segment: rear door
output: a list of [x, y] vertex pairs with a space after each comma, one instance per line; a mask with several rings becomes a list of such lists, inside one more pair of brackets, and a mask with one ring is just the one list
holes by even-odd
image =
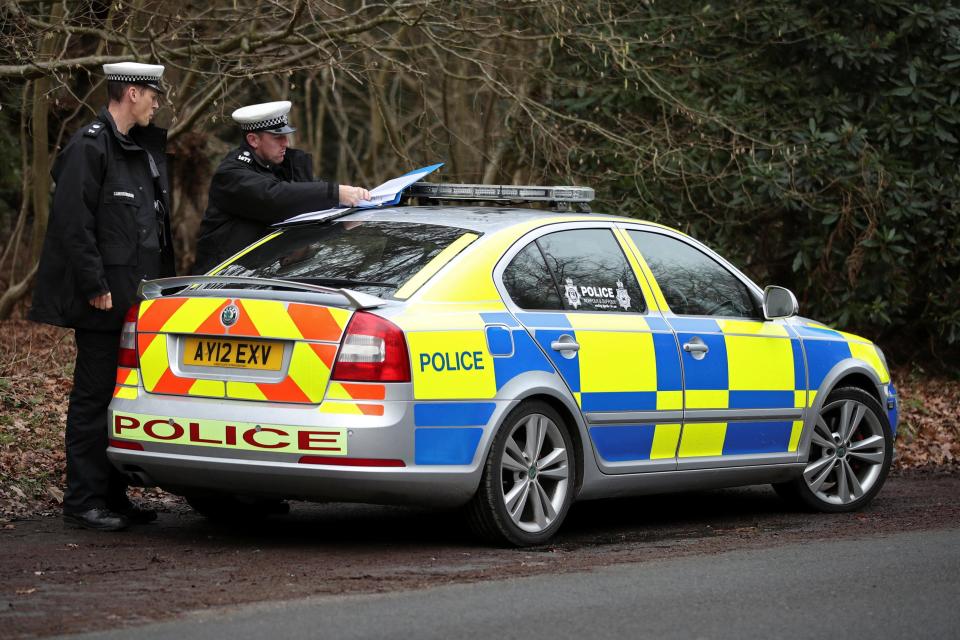
[[684, 422], [678, 454], [679, 469], [783, 462], [795, 459], [806, 399], [806, 372], [800, 341], [784, 320], [764, 321], [758, 296], [734, 270], [690, 241], [664, 231], [632, 229], [627, 230], [651, 275], [655, 292], [667, 310], [665, 317], [676, 334], [682, 353], [684, 392]]
[[607, 473], [629, 473], [676, 468], [675, 455], [679, 438], [682, 403], [680, 365], [675, 337], [657, 310], [651, 310], [648, 284], [639, 278], [614, 229], [605, 226], [559, 228], [551, 227], [525, 239], [508, 259], [502, 273], [502, 282], [511, 310], [555, 366], [582, 410], [600, 466]]

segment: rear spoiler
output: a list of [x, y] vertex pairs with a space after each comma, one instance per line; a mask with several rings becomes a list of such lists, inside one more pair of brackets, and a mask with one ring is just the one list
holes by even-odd
[[138, 288], [138, 297], [149, 300], [162, 297], [174, 288], [181, 292], [185, 287], [213, 284], [228, 285], [235, 284], [252, 286], [281, 288], [340, 296], [346, 300], [346, 306], [355, 309], [366, 309], [379, 307], [388, 303], [381, 298], [349, 289], [329, 287], [286, 280], [235, 276], [181, 276], [142, 281]]

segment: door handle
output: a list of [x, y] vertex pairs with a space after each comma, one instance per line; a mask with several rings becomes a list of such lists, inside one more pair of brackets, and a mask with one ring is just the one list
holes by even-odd
[[703, 342], [699, 337], [695, 337], [689, 341], [683, 344], [683, 350], [688, 353], [690, 353], [693, 358], [698, 360], [703, 358], [708, 353], [709, 349], [708, 345]]
[[550, 345], [552, 349], [559, 352], [562, 357], [569, 359], [573, 358], [579, 350], [580, 346], [570, 334], [563, 334], [556, 340], [552, 341]]

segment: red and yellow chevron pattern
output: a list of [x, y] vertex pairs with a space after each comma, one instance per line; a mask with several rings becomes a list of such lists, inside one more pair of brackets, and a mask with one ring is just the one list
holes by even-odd
[[384, 416], [384, 404], [365, 402], [366, 401], [377, 400], [381, 401], [385, 399], [386, 393], [386, 388], [383, 384], [349, 383], [331, 382], [324, 403], [319, 410], [324, 413], [373, 416]]
[[122, 367], [118, 367], [117, 373], [115, 390], [113, 396], [125, 399], [135, 399], [138, 397], [139, 373], [137, 369]]
[[[140, 305], [137, 343], [144, 389], [152, 393], [298, 403], [321, 403], [341, 336], [350, 316], [347, 310], [322, 306], [270, 300], [186, 297], [173, 297], [146, 301]], [[292, 341], [289, 365], [284, 379], [278, 382], [254, 382], [179, 376], [171, 370], [170, 363], [176, 356], [167, 337], [172, 334], [180, 334], [243, 337], [258, 337]], [[240, 311], [237, 322], [228, 328], [219, 320], [223, 309], [233, 302]]]

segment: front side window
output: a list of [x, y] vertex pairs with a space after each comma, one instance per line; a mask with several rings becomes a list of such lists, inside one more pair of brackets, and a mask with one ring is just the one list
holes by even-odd
[[216, 275], [285, 279], [327, 286], [347, 288], [378, 296], [391, 296], [443, 250], [469, 231], [453, 227], [415, 223], [338, 221], [330, 223], [290, 228], [240, 257]]
[[[638, 282], [619, 244], [609, 229], [576, 229], [547, 234], [534, 241], [518, 254], [504, 272], [504, 284], [516, 304], [524, 309], [564, 309], [570, 311], [644, 312], [646, 307]], [[521, 274], [525, 274], [522, 295], [514, 295]]]
[[757, 318], [759, 314], [755, 301], [745, 284], [730, 271], [706, 254], [692, 246], [675, 238], [656, 233], [634, 230], [630, 230], [629, 234], [647, 263], [673, 313], [680, 315], [694, 315]]

